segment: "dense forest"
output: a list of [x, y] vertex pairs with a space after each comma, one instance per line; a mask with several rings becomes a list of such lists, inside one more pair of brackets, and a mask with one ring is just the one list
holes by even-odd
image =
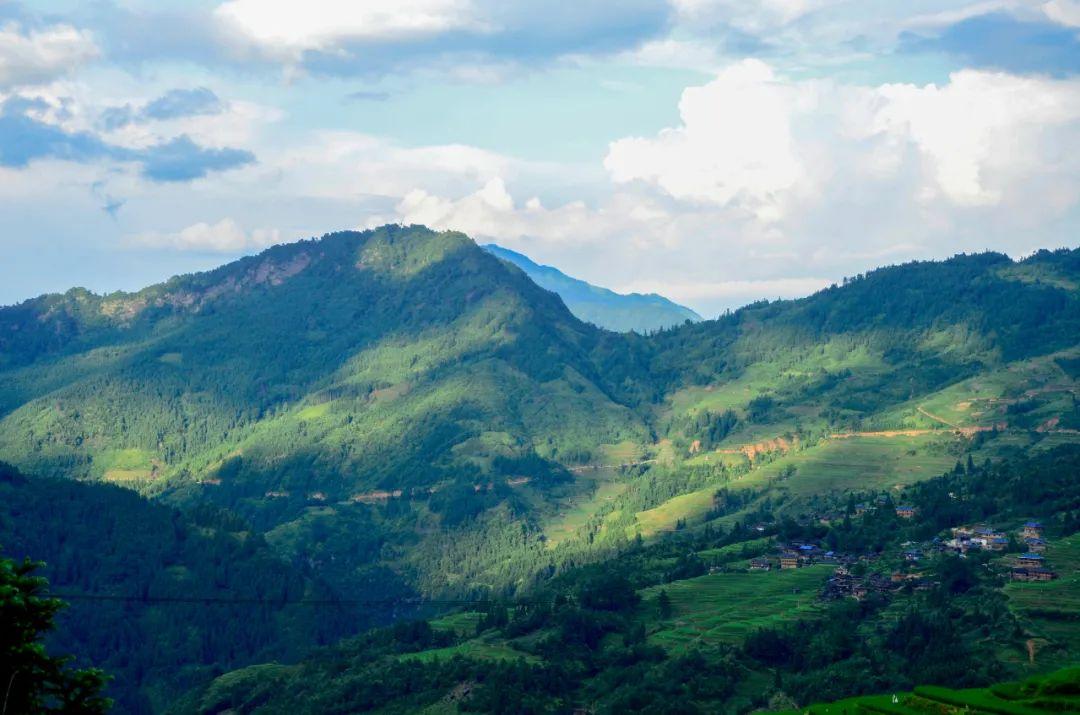
[[[0, 309], [0, 461], [0, 550], [39, 561], [57, 594], [72, 596], [48, 645], [114, 675], [108, 692], [122, 712], [295, 708], [283, 688], [329, 712], [381, 707], [406, 713], [453, 695], [452, 709], [479, 711], [663, 710], [786, 706], [928, 682], [961, 687], [1021, 675], [1009, 656], [1025, 629], [1039, 631], [1052, 666], [1076, 656], [1068, 627], [1042, 620], [1033, 627], [1004, 595], [996, 561], [936, 559], [924, 575], [929, 586], [898, 599], [816, 602], [825, 572], [798, 568], [794, 591], [778, 592], [762, 626], [685, 649], [677, 620], [699, 578], [728, 573], [799, 538], [845, 554], [895, 559], [900, 543], [930, 541], [963, 520], [1042, 518], [1057, 539], [1069, 539], [1080, 512], [1074, 496], [1080, 366], [1080, 250], [1042, 251], [1020, 262], [992, 253], [880, 268], [800, 300], [757, 303], [715, 319], [642, 334], [608, 332], [575, 318], [561, 299], [459, 233], [390, 226], [279, 246], [206, 273], [182, 276], [141, 291], [100, 296], [78, 289]], [[853, 504], [880, 499], [917, 506], [917, 521], [855, 516]], [[453, 600], [477, 604], [457, 615], [468, 633], [437, 620]], [[912, 658], [912, 641], [922, 644], [931, 660]], [[967, 587], [955, 591], [951, 576], [962, 573]]]

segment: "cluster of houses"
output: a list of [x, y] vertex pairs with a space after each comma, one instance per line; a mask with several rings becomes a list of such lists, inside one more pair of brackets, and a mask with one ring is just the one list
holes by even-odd
[[844, 598], [864, 599], [871, 594], [886, 594], [909, 585], [918, 591], [931, 588], [931, 582], [920, 573], [904, 573], [897, 571], [888, 576], [877, 572], [872, 572], [863, 577], [855, 576], [846, 566], [838, 566], [828, 580], [820, 596], [826, 600], [834, 600]]
[[778, 546], [778, 557], [774, 559], [764, 556], [751, 559], [749, 563], [749, 571], [768, 571], [776, 567], [782, 570], [793, 569], [818, 563], [852, 563], [855, 559], [832, 551], [823, 549], [820, 545], [808, 541]]
[[965, 554], [972, 550], [997, 551], [1005, 551], [1009, 545], [1009, 540], [1006, 534], [987, 526], [978, 525], [976, 526], [962, 526], [951, 529], [952, 538], [944, 542], [945, 547], [961, 554]]
[[[1022, 526], [1017, 535], [1024, 551], [1016, 557], [1010, 571], [1011, 579], [1019, 581], [1048, 581], [1056, 578], [1055, 572], [1047, 566], [1043, 555], [1047, 548], [1043, 525], [1037, 521], [1028, 521]], [[972, 550], [981, 550], [993, 552], [1004, 552], [1010, 547], [1010, 540], [1007, 534], [985, 525], [955, 527], [951, 531], [952, 537], [941, 544], [947, 549], [963, 555]]]
[[1024, 524], [1020, 531], [1020, 537], [1025, 546], [1026, 551], [1017, 557], [1013, 566], [1010, 571], [1011, 579], [1018, 581], [1049, 581], [1056, 578], [1056, 574], [1046, 563], [1043, 554], [1046, 550], [1046, 543], [1043, 537], [1043, 529], [1042, 524], [1036, 521], [1029, 521]]
[[[919, 572], [906, 572], [902, 567], [890, 575], [874, 572], [860, 578], [852, 574], [850, 568], [859, 558], [826, 550], [818, 544], [809, 541], [778, 545], [778, 555], [774, 557], [762, 556], [750, 559], [749, 571], [762, 571], [795, 569], [817, 563], [832, 563], [838, 566], [826, 585], [821, 597], [828, 599], [850, 597], [860, 600], [872, 593], [883, 593], [908, 587], [918, 590], [929, 588], [932, 584]], [[920, 545], [910, 542], [904, 543], [903, 560], [910, 567], [924, 559], [923, 547], [940, 552], [950, 551], [963, 555], [970, 551], [1006, 552], [1014, 544], [1007, 533], [986, 525], [953, 527], [950, 538], [935, 537], [931, 543]], [[1014, 558], [1009, 572], [1012, 579], [1018, 581], [1051, 581], [1057, 576], [1045, 561], [1046, 544], [1043, 526], [1039, 521], [1027, 521], [1017, 533], [1017, 539], [1025, 550]], [[896, 511], [898, 517], [907, 519], [915, 517], [916, 511], [913, 507], [899, 506]], [[868, 505], [858, 504], [855, 511], [872, 508]]]

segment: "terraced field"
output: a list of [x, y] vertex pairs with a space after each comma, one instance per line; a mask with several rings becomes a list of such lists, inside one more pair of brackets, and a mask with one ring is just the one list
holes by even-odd
[[[938, 476], [955, 465], [958, 456], [949, 448], [956, 438], [949, 434], [918, 434], [883, 436], [855, 436], [839, 439], [830, 439], [798, 451], [793, 451], [755, 469], [728, 484], [731, 489], [759, 488], [771, 485], [782, 488], [795, 498], [853, 490], [887, 489]], [[715, 486], [676, 497], [654, 508], [637, 514], [637, 525], [633, 528], [646, 536], [673, 529], [679, 519], [691, 522], [702, 517], [711, 507]], [[780, 478], [790, 467], [795, 470], [793, 476]], [[714, 455], [704, 455], [701, 460]]]
[[784, 715], [865, 715], [877, 713], [892, 715], [957, 715], [961, 714], [1016, 715], [1047, 715], [1051, 713], [1080, 712], [1080, 668], [1073, 667], [1045, 676], [1039, 676], [1020, 683], [1007, 683], [984, 688], [957, 690], [932, 686], [917, 687], [913, 692], [859, 697], [828, 704], [816, 705], [792, 711], [783, 711]]
[[641, 608], [656, 614], [656, 600], [661, 589], [667, 592], [672, 608], [672, 617], [660, 623], [658, 629], [649, 636], [650, 641], [672, 652], [678, 652], [698, 643], [738, 643], [755, 629], [812, 615], [819, 609], [818, 591], [833, 567], [819, 565], [806, 568], [782, 571], [713, 574], [675, 582], [643, 590]]
[[1080, 645], [1080, 588], [1080, 533], [1056, 542], [1051, 541], [1045, 556], [1048, 563], [1059, 574], [1056, 580], [1044, 583], [1010, 583], [1005, 588], [1010, 607], [1023, 618], [1041, 650], [1036, 652], [1036, 663], [1047, 662], [1054, 665], [1063, 665], [1062, 658], [1066, 652], [1076, 653]]

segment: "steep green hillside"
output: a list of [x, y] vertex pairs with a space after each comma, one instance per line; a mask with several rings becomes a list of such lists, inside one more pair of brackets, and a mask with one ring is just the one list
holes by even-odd
[[[574, 320], [559, 300], [459, 235], [389, 227], [365, 234], [336, 234], [317, 241], [278, 247], [209, 273], [179, 278], [133, 295], [90, 297], [80, 292], [40, 299], [0, 312], [0, 333], [27, 337], [3, 346], [9, 363], [23, 365], [7, 373], [0, 408], [0, 453], [41, 473], [128, 480], [161, 481], [182, 472], [196, 481], [214, 476], [222, 460], [243, 453], [243, 468], [222, 485], [227, 490], [256, 473], [259, 489], [332, 490], [338, 498], [367, 489], [435, 486], [452, 447], [462, 445], [478, 460], [518, 454], [569, 455], [596, 442], [643, 436], [640, 421], [625, 405], [642, 397], [617, 371], [599, 369], [593, 353], [604, 353], [609, 337]], [[321, 461], [334, 470], [332, 481], [296, 475]], [[589, 439], [576, 416], [589, 413]]]
[[656, 294], [621, 294], [566, 275], [556, 268], [537, 264], [526, 256], [493, 244], [488, 244], [483, 248], [494, 255], [519, 267], [538, 285], [559, 295], [573, 314], [584, 321], [615, 332], [634, 331], [644, 333], [702, 320], [696, 312]]
[[[179, 277], [136, 293], [101, 296], [78, 290], [0, 309], [0, 457], [39, 477], [87, 480], [126, 487], [192, 515], [210, 506], [293, 571], [351, 600], [389, 592], [440, 598], [526, 598], [568, 574], [688, 535], [717, 550], [748, 542], [747, 524], [810, 523], [857, 492], [900, 495], [970, 457], [978, 463], [1049, 453], [1079, 441], [1080, 251], [1042, 252], [1019, 263], [994, 253], [883, 268], [800, 300], [755, 304], [720, 318], [643, 335], [606, 332], [575, 318], [559, 298], [460, 234], [390, 226], [277, 247], [207, 273]], [[668, 595], [676, 618], [639, 641], [650, 656], [698, 643], [724, 650], [755, 628], [810, 618], [817, 607], [794, 594], [754, 597], [758, 581], [698, 574]], [[500, 662], [517, 652], [489, 633], [482, 642], [424, 641], [440, 654], [485, 654]], [[75, 518], [56, 527], [73, 544], [91, 540]], [[6, 506], [13, 534], [33, 522]], [[639, 581], [635, 593], [649, 603], [659, 582]], [[291, 666], [261, 666], [259, 673], [287, 679]], [[139, 591], [142, 581], [120, 574], [116, 586]], [[205, 661], [236, 664], [259, 650], [221, 662], [214, 646]], [[241, 688], [247, 674], [217, 685]], [[117, 659], [131, 649], [126, 642], [113, 645]]]

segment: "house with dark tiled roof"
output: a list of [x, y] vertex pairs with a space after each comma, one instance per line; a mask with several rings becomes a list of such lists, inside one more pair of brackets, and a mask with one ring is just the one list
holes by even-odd
[[1043, 565], [1044, 561], [1044, 557], [1038, 553], [1022, 553], [1016, 558], [1020, 566], [1038, 567]]
[[1035, 567], [1016, 567], [1012, 568], [1010, 573], [1012, 580], [1030, 582], [1041, 582], [1054, 580], [1057, 576], [1055, 572], [1048, 568], [1040, 566]]

